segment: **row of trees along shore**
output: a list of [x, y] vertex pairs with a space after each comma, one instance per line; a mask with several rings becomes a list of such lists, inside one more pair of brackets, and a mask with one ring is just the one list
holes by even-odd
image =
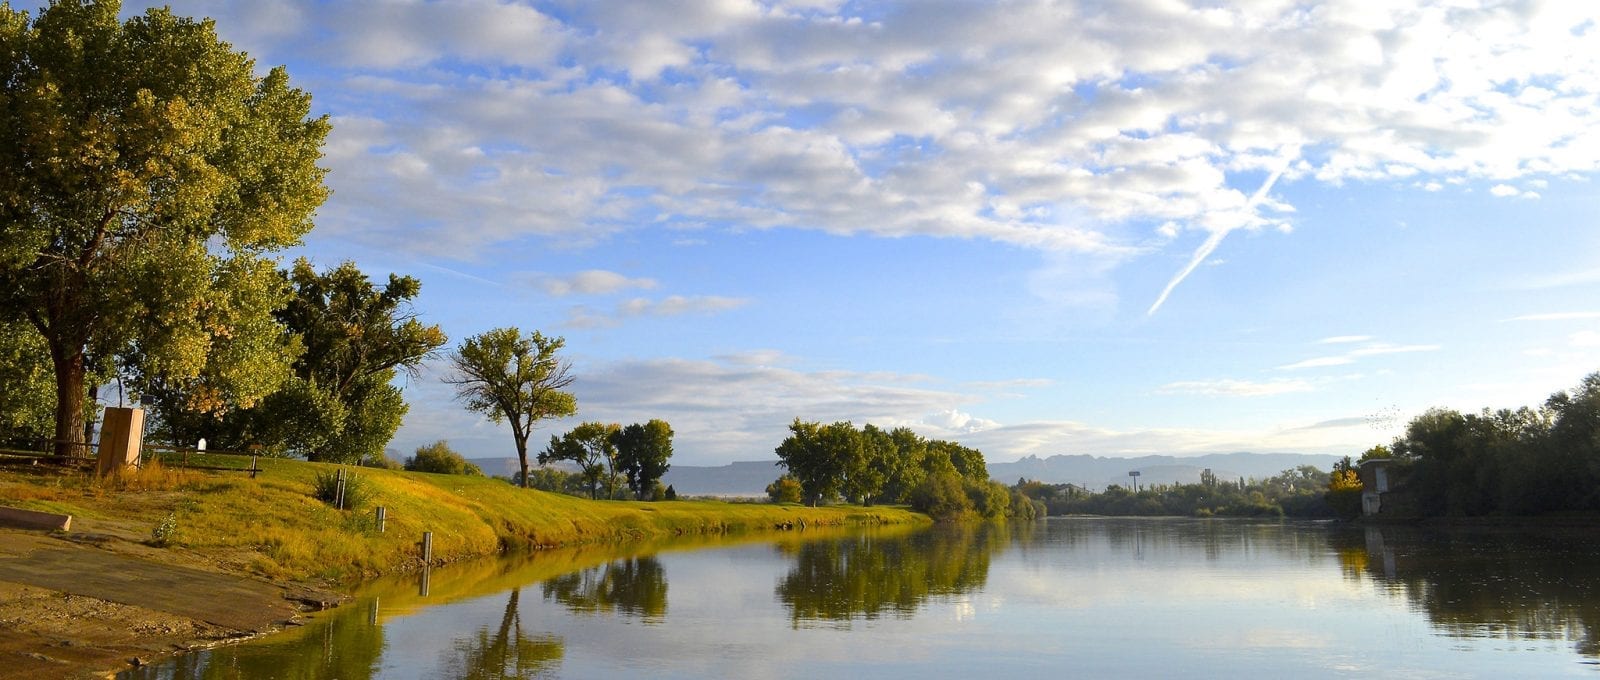
[[1122, 516], [1271, 517], [1328, 518], [1336, 514], [1325, 495], [1331, 474], [1309, 465], [1294, 468], [1265, 479], [1220, 479], [1208, 471], [1203, 472], [1199, 483], [1145, 485], [1137, 491], [1114, 484], [1099, 492], [1091, 492], [1073, 484], [1052, 484], [1020, 479], [1012, 489], [1043, 504], [1050, 515], [1084, 514]]
[[1573, 390], [1554, 393], [1539, 406], [1465, 413], [1437, 407], [1414, 417], [1390, 444], [1373, 446], [1355, 458], [1346, 457], [1327, 472], [1304, 465], [1265, 479], [1220, 480], [1206, 472], [1198, 484], [1157, 484], [1135, 491], [1114, 484], [1096, 494], [1071, 484], [1047, 484], [1020, 478], [1013, 489], [1044, 504], [1051, 515], [1076, 514], [1159, 516], [1328, 517], [1353, 518], [1360, 514], [1363, 488], [1358, 469], [1364, 461], [1387, 459], [1390, 492], [1384, 496], [1385, 515], [1397, 518], [1576, 515], [1590, 518], [1600, 512], [1600, 372], [1585, 376]]
[[1354, 469], [1360, 462], [1377, 458], [1390, 459], [1391, 488], [1396, 492], [1385, 497], [1386, 512], [1422, 517], [1529, 516], [1565, 513], [1592, 515], [1600, 512], [1600, 372], [1585, 376], [1573, 390], [1554, 393], [1539, 407], [1484, 409], [1477, 414], [1436, 407], [1415, 417], [1390, 446], [1372, 447], [1355, 462], [1347, 458], [1335, 467], [1336, 482], [1330, 496], [1346, 515], [1358, 512], [1361, 486]]
[[[376, 286], [351, 262], [320, 271], [303, 258], [284, 271], [273, 253], [302, 242], [328, 193], [319, 161], [330, 126], [328, 116], [311, 116], [311, 95], [292, 86], [282, 66], [259, 73], [252, 59], [218, 39], [213, 22], [180, 17], [161, 7], [122, 21], [119, 1], [53, 2], [35, 15], [0, 4], [0, 386], [0, 442], [45, 442], [59, 457], [88, 455], [102, 386], [117, 384], [118, 401], [146, 404], [151, 435], [181, 448], [204, 438], [216, 449], [249, 450], [316, 461], [378, 464], [408, 409], [394, 380], [403, 373], [410, 375], [448, 343], [442, 328], [419, 321], [410, 305], [421, 289], [418, 279], [393, 274]], [[466, 407], [511, 426], [524, 486], [529, 479], [527, 442], [538, 421], [575, 414], [568, 364], [557, 357], [563, 340], [503, 327], [469, 338], [448, 356], [458, 397]], [[656, 420], [615, 430], [616, 461], [636, 492], [658, 480], [670, 455], [671, 428]], [[414, 465], [457, 469], [443, 442], [419, 450]]]
[[811, 506], [839, 500], [866, 505], [877, 503], [908, 503], [915, 509], [942, 520], [970, 516], [990, 518], [1015, 517], [1030, 519], [1044, 514], [1044, 507], [990, 478], [982, 452], [950, 441], [924, 439], [906, 427], [884, 430], [870, 424], [858, 428], [848, 421], [825, 424], [797, 419], [789, 427], [790, 435], [774, 450], [787, 473], [768, 486], [769, 497], [776, 502], [802, 502]]

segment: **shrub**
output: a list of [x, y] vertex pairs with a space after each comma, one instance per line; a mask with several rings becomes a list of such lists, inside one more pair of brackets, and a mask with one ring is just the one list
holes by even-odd
[[459, 474], [482, 475], [482, 471], [476, 465], [469, 462], [460, 454], [451, 449], [445, 441], [441, 440], [431, 444], [419, 447], [413, 456], [406, 460], [404, 468], [411, 471], [445, 474]]
[[177, 540], [178, 532], [177, 518], [175, 512], [167, 514], [152, 530], [151, 544], [158, 547], [164, 547], [172, 544]]
[[[376, 494], [372, 484], [362, 476], [346, 471], [344, 485], [343, 510], [359, 510], [370, 504]], [[316, 473], [313, 482], [313, 497], [331, 505], [337, 505], [338, 497], [338, 471], [330, 470]]]
[[910, 502], [913, 509], [926, 514], [939, 521], [947, 521], [957, 519], [971, 512], [973, 508], [970, 500], [962, 485], [961, 478], [952, 471], [946, 471], [929, 476], [912, 490]]
[[678, 496], [672, 485], [668, 485], [663, 496], [664, 500], [671, 501], [677, 500]]
[[766, 492], [772, 503], [797, 503], [801, 502], [802, 490], [800, 483], [794, 477], [784, 474], [766, 487]]

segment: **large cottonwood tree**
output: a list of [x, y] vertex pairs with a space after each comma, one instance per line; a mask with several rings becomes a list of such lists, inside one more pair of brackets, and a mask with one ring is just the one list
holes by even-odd
[[45, 338], [54, 372], [56, 451], [62, 454], [83, 453], [87, 372], [137, 357], [140, 373], [179, 380], [203, 373], [218, 340], [262, 326], [217, 309], [238, 298], [227, 291], [259, 280], [214, 275], [230, 266], [254, 272], [262, 254], [296, 243], [311, 228], [313, 212], [328, 196], [317, 161], [329, 127], [326, 118], [310, 116], [310, 95], [291, 87], [282, 67], [258, 76], [252, 59], [218, 39], [212, 22], [179, 17], [159, 8], [121, 22], [119, 1], [53, 1], [35, 16], [0, 3], [0, 312], [24, 318]]

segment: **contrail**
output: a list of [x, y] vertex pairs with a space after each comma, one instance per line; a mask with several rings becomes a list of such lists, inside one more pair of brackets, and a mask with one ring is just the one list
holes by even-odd
[[[1223, 239], [1233, 228], [1212, 232], [1195, 252], [1187, 266], [1174, 276], [1146, 313], [1151, 317], [1164, 303], [1176, 287], [1200, 265], [1216, 249]], [[1253, 211], [1255, 207], [1266, 195], [1292, 162], [1293, 156], [1289, 156], [1263, 183], [1249, 198], [1242, 211], [1248, 213]]]

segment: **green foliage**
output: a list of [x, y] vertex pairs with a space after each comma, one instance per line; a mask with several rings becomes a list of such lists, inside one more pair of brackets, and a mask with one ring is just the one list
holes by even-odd
[[405, 461], [404, 468], [411, 471], [460, 475], [482, 475], [481, 469], [476, 465], [466, 460], [462, 455], [450, 448], [446, 441], [441, 440], [417, 448], [414, 455]]
[[588, 483], [582, 475], [570, 473], [559, 469], [547, 467], [537, 467], [530, 469], [528, 485], [522, 484], [520, 471], [513, 474], [511, 482], [517, 485], [538, 490], [575, 496], [589, 496]]
[[282, 67], [260, 73], [249, 58], [218, 39], [212, 23], [175, 16], [164, 8], [119, 21], [119, 2], [53, 2], [34, 17], [0, 4], [0, 168], [0, 308], [27, 320], [47, 342], [56, 378], [55, 436], [62, 454], [80, 451], [89, 376], [118, 366], [150, 385], [177, 384], [203, 377], [210, 387], [250, 400], [273, 375], [254, 377], [231, 362], [243, 354], [258, 368], [277, 359], [253, 353], [277, 339], [260, 307], [239, 296], [258, 280], [218, 275], [232, 265], [255, 272], [261, 253], [295, 244], [311, 227], [313, 213], [328, 195], [317, 163], [328, 128], [327, 118], [310, 118], [310, 96], [292, 88]]
[[0, 441], [11, 439], [36, 440], [48, 439], [52, 436], [55, 402], [55, 389], [52, 368], [47, 347], [43, 339], [32, 326], [20, 321], [7, 321], [0, 317], [0, 387]]
[[1117, 485], [1110, 486], [1102, 493], [1088, 493], [1070, 485], [1057, 485], [1052, 498], [1045, 502], [1048, 514], [1088, 514], [1122, 516], [1171, 516], [1294, 517], [1317, 518], [1334, 517], [1334, 509], [1326, 498], [1329, 475], [1311, 466], [1299, 466], [1265, 479], [1225, 482], [1203, 476], [1199, 484], [1151, 484], [1136, 492]]
[[[376, 487], [364, 476], [345, 469], [343, 495], [343, 509], [349, 511], [359, 511], [365, 509], [376, 497]], [[339, 500], [338, 470], [329, 469], [316, 472], [312, 482], [312, 497], [330, 505], [337, 505]]]
[[658, 481], [670, 468], [668, 461], [672, 454], [672, 442], [673, 432], [667, 421], [653, 419], [644, 424], [632, 424], [618, 430], [612, 436], [616, 452], [616, 468], [626, 476], [627, 485], [637, 499], [648, 500]]
[[678, 499], [678, 495], [673, 486], [672, 485], [668, 485], [663, 495], [663, 499], [669, 501], [674, 501]]
[[926, 514], [938, 521], [951, 521], [960, 519], [973, 512], [973, 503], [963, 488], [962, 479], [952, 470], [938, 472], [925, 478], [910, 494], [910, 504], [913, 509]]
[[1337, 463], [1328, 483], [1328, 490], [1325, 496], [1326, 501], [1333, 509], [1336, 515], [1343, 519], [1353, 519], [1361, 514], [1363, 485], [1359, 477], [1359, 472], [1353, 466], [1349, 457], [1345, 457], [1341, 462]]
[[[319, 274], [308, 261], [300, 259], [288, 273], [274, 273], [287, 295], [273, 313], [287, 330], [297, 357], [288, 376], [258, 406], [235, 399], [219, 398], [213, 410], [195, 409], [191, 395], [177, 389], [176, 396], [188, 400], [162, 406], [158, 419], [180, 445], [204, 435], [219, 448], [239, 450], [256, 444], [277, 455], [302, 455], [311, 460], [351, 464], [380, 458], [408, 409], [398, 388], [391, 384], [399, 371], [411, 372], [446, 341], [439, 327], [421, 325], [408, 305], [421, 289], [418, 280], [391, 274], [385, 287], [376, 286], [349, 261]], [[195, 423], [186, 437], [178, 436], [183, 422]]]
[[1534, 515], [1553, 512], [1600, 512], [1600, 372], [1586, 376], [1574, 391], [1555, 393], [1539, 408], [1504, 409], [1467, 414], [1445, 409], [1432, 409], [1414, 418], [1393, 445], [1392, 488], [1412, 494], [1417, 512], [1425, 516]]
[[782, 475], [764, 489], [772, 503], [799, 503], [802, 498], [802, 489], [799, 482], [789, 475]]
[[539, 420], [573, 415], [576, 411], [576, 403], [572, 395], [564, 391], [573, 381], [568, 364], [556, 356], [565, 344], [561, 337], [547, 338], [537, 331], [525, 337], [518, 328], [497, 328], [467, 339], [449, 358], [455, 373], [444, 380], [456, 387], [456, 397], [470, 410], [481, 413], [494, 422], [507, 422], [511, 427], [521, 470], [521, 480], [525, 486], [528, 480], [527, 440]]
[[538, 454], [538, 462], [542, 465], [560, 461], [567, 461], [579, 466], [579, 473], [589, 485], [590, 499], [597, 498], [600, 483], [603, 479], [607, 483], [606, 498], [615, 498], [615, 471], [616, 448], [613, 443], [615, 435], [620, 429], [619, 425], [585, 421], [560, 437], [552, 436], [548, 447]]
[[948, 474], [977, 483], [986, 482], [988, 478], [986, 466], [981, 452], [950, 442], [924, 440], [906, 427], [885, 432], [869, 424], [858, 431], [849, 421], [826, 425], [797, 419], [790, 426], [790, 436], [775, 449], [780, 462], [801, 485], [804, 502], [812, 506], [841, 494], [853, 502], [869, 505], [874, 502], [905, 502], [932, 475]]

